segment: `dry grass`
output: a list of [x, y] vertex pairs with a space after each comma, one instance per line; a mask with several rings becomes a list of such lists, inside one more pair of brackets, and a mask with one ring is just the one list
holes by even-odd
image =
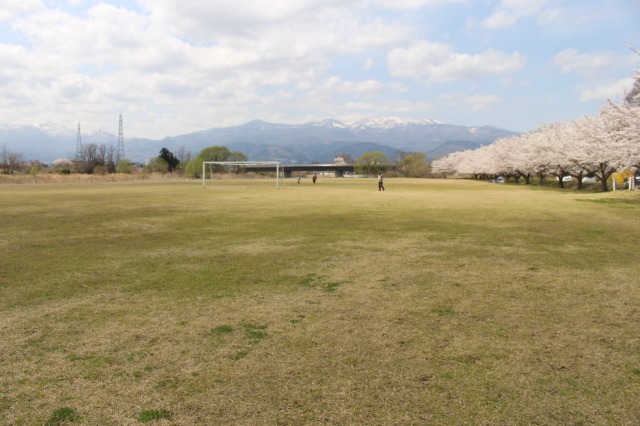
[[122, 173], [114, 174], [106, 174], [102, 175], [96, 174], [91, 175], [82, 173], [61, 174], [59, 173], [49, 172], [47, 173], [40, 173], [35, 175], [27, 174], [22, 174], [8, 175], [0, 174], [0, 184], [46, 184], [57, 183], [55, 184], [65, 183], [69, 184], [74, 183], [93, 183], [116, 182], [151, 181], [176, 181], [175, 175], [166, 173], [134, 173], [126, 174]]
[[78, 424], [207, 424], [638, 424], [640, 420], [640, 297], [637, 243], [640, 232], [640, 199], [636, 193], [584, 194], [470, 182], [388, 179], [386, 193], [377, 192], [375, 180], [321, 180], [315, 186], [286, 184], [277, 192], [270, 181], [224, 181], [203, 192], [198, 182], [69, 183], [46, 185], [5, 185], [0, 190], [0, 270], [0, 420], [7, 425], [44, 424], [65, 406], [73, 410]]

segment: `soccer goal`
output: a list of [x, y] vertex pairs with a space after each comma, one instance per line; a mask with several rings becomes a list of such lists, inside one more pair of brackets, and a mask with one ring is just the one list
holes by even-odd
[[203, 189], [206, 189], [206, 177], [207, 167], [211, 179], [213, 180], [215, 168], [214, 165], [229, 166], [238, 166], [245, 167], [249, 166], [254, 167], [262, 167], [272, 169], [275, 165], [276, 177], [276, 189], [279, 189], [279, 181], [280, 173], [284, 171], [282, 162], [276, 161], [203, 161], [202, 180]]

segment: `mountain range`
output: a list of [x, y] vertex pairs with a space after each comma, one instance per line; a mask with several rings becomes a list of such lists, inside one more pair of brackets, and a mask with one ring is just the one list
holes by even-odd
[[[331, 163], [336, 156], [346, 151], [354, 159], [368, 151], [380, 151], [393, 160], [397, 151], [425, 153], [429, 158], [440, 157], [452, 152], [475, 148], [491, 143], [497, 139], [517, 134], [511, 131], [490, 126], [470, 127], [443, 123], [433, 120], [410, 120], [397, 117], [368, 118], [354, 123], [346, 123], [332, 119], [297, 125], [279, 124], [256, 120], [237, 126], [211, 129], [156, 140], [126, 137], [126, 126], [124, 133], [125, 154], [128, 159], [139, 163], [158, 155], [160, 150], [166, 148], [173, 152], [180, 150], [190, 151], [195, 157], [204, 147], [219, 145], [228, 147], [232, 151], [241, 151], [251, 160], [280, 160], [301, 163]], [[38, 160], [48, 164], [57, 158], [73, 158], [76, 152], [78, 129], [72, 129], [53, 123], [44, 123], [37, 126], [0, 124], [0, 145], [11, 151], [20, 153], [25, 160]], [[118, 135], [101, 130], [95, 132], [81, 133], [81, 144], [117, 145]]]

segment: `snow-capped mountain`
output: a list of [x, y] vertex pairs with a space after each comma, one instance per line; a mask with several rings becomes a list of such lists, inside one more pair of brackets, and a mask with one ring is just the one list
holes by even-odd
[[331, 128], [350, 129], [355, 131], [376, 129], [385, 130], [395, 129], [410, 126], [412, 125], [417, 126], [435, 124], [443, 124], [445, 123], [435, 120], [417, 120], [407, 119], [399, 117], [389, 116], [390, 117], [370, 118], [351, 123], [347, 123], [332, 119], [327, 119], [313, 124], [318, 127]]
[[[299, 125], [291, 125], [254, 120], [238, 126], [223, 128], [215, 128], [158, 140], [125, 137], [125, 154], [131, 161], [142, 161], [157, 156], [162, 147], [174, 151], [184, 148], [196, 155], [205, 147], [216, 145], [226, 146], [232, 151], [241, 151], [252, 160], [290, 159], [297, 162], [330, 162], [338, 155], [345, 152], [356, 158], [368, 151], [381, 151], [391, 158], [399, 151], [425, 153], [429, 156], [441, 156], [457, 150], [474, 148], [515, 133], [490, 126], [470, 127], [448, 124], [433, 120], [414, 120], [397, 117], [368, 118], [351, 124], [331, 119]], [[0, 124], [0, 145], [21, 154], [23, 159], [50, 162], [59, 157], [73, 157], [76, 153], [78, 128], [69, 128], [53, 123], [43, 123], [37, 126], [17, 126]], [[81, 131], [81, 144], [117, 145], [117, 136], [106, 131], [88, 132]]]
[[46, 123], [41, 123], [36, 127], [44, 133], [49, 136], [54, 138], [59, 137], [68, 137], [72, 136], [78, 132], [68, 128], [62, 125], [51, 122], [44, 122]]
[[340, 121], [333, 119], [326, 119], [316, 123], [313, 123], [314, 126], [324, 128], [335, 128], [344, 129], [348, 127], [348, 125]]
[[372, 118], [368, 118], [348, 125], [349, 128], [362, 130], [365, 129], [377, 129], [388, 130], [411, 126], [412, 125], [418, 126], [436, 124], [443, 124], [445, 123], [434, 120], [413, 120], [390, 116], [391, 117]]

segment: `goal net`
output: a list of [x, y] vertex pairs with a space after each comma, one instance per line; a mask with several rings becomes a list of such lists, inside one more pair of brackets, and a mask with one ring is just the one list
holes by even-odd
[[235, 166], [246, 167], [263, 167], [276, 171], [276, 189], [279, 189], [279, 180], [280, 174], [283, 169], [282, 162], [276, 161], [203, 161], [202, 180], [203, 189], [206, 189], [206, 181], [207, 169], [211, 180], [213, 180], [216, 165], [227, 167]]

